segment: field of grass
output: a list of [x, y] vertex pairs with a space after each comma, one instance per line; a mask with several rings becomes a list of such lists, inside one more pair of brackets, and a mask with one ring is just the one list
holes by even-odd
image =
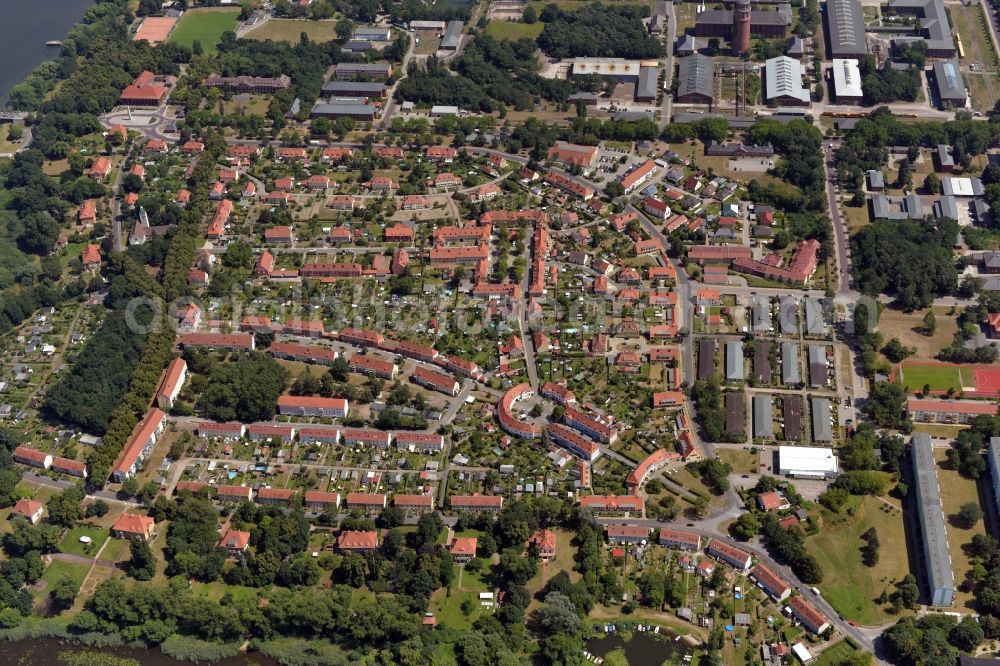
[[306, 33], [311, 41], [318, 42], [327, 42], [336, 38], [335, 26], [337, 21], [333, 20], [326, 20], [316, 21], [304, 19], [271, 19], [263, 25], [252, 30], [244, 37], [260, 41], [268, 40], [298, 43], [302, 32]]
[[717, 449], [717, 456], [724, 462], [729, 463], [732, 467], [734, 473], [742, 474], [756, 472], [758, 469], [758, 463], [759, 455], [748, 450], [740, 449], [726, 449]]
[[934, 333], [929, 336], [923, 334], [923, 320], [928, 310], [920, 310], [908, 313], [886, 307], [880, 315], [878, 327], [886, 340], [896, 337], [907, 347], [916, 349], [914, 358], [928, 360], [933, 359], [937, 353], [951, 342], [957, 330], [956, 317], [949, 315], [950, 307], [933, 307], [933, 311], [936, 323]]
[[505, 39], [516, 40], [527, 37], [533, 39], [537, 38], [541, 33], [544, 27], [544, 23], [538, 22], [530, 24], [508, 21], [491, 21], [487, 28], [487, 32], [498, 39]]
[[917, 365], [904, 363], [896, 378], [897, 382], [909, 388], [911, 392], [921, 391], [925, 385], [929, 385], [932, 391], [945, 391], [949, 388], [954, 388], [957, 392], [964, 386], [972, 386], [975, 382], [970, 372], [957, 366], [941, 365]]
[[[821, 511], [822, 524], [818, 534], [806, 538], [807, 551], [818, 559], [824, 573], [823, 583], [818, 586], [826, 600], [844, 617], [864, 625], [874, 625], [894, 621], [895, 617], [873, 601], [885, 590], [891, 591], [893, 582], [902, 579], [910, 570], [902, 511], [888, 506], [877, 497], [852, 498], [848, 506], [856, 506], [854, 515], [849, 517], [846, 506], [840, 514], [833, 514], [825, 510]], [[862, 564], [860, 549], [860, 535], [871, 527], [875, 528], [881, 545], [879, 562], [873, 568]], [[889, 500], [895, 507], [897, 502]]]
[[173, 43], [190, 46], [198, 39], [206, 53], [213, 53], [224, 32], [235, 30], [239, 13], [239, 9], [219, 8], [197, 9], [187, 11], [183, 16], [169, 39]]
[[555, 530], [557, 541], [557, 548], [555, 557], [546, 564], [539, 563], [538, 574], [527, 582], [526, 586], [533, 595], [541, 589], [546, 581], [561, 570], [565, 570], [569, 574], [571, 581], [575, 582], [580, 578], [580, 574], [574, 570], [575, 563], [574, 559], [577, 549], [571, 545], [573, 533], [562, 530]]
[[[953, 572], [957, 584], [965, 579], [966, 573], [971, 568], [969, 556], [963, 547], [971, 541], [974, 534], [986, 532], [982, 518], [970, 529], [959, 528], [952, 521], [952, 517], [959, 512], [960, 507], [967, 503], [973, 503], [982, 507], [979, 495], [979, 488], [976, 481], [963, 477], [956, 471], [943, 468], [940, 463], [945, 459], [946, 453], [944, 449], [935, 451], [935, 457], [939, 463], [937, 471], [939, 487], [947, 490], [941, 494]], [[956, 609], [970, 608], [973, 595], [967, 591], [962, 591], [960, 587], [956, 592], [954, 605]]]
[[816, 666], [836, 666], [847, 662], [857, 650], [848, 644], [846, 640], [841, 640], [823, 651], [812, 663]]
[[[108, 531], [97, 527], [81, 526], [71, 529], [65, 536], [60, 544], [60, 551], [65, 553], [87, 557], [94, 557], [102, 545], [109, 535]], [[93, 541], [89, 544], [84, 544], [79, 541], [82, 536], [88, 536]]]
[[13, 142], [8, 139], [8, 128], [13, 126], [9, 124], [0, 126], [0, 153], [10, 153], [15, 151], [22, 147], [23, 147], [23, 141]]
[[42, 592], [47, 596], [52, 587], [65, 575], [69, 575], [79, 588], [82, 583], [89, 569], [86, 565], [77, 564], [54, 560], [48, 565], [40, 580], [46, 583], [45, 590]]

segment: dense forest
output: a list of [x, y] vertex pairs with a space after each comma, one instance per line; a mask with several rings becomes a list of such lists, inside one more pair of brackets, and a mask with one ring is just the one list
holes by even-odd
[[598, 2], [573, 11], [564, 11], [551, 4], [545, 7], [538, 18], [545, 24], [537, 45], [549, 56], [559, 58], [588, 57], [617, 57], [629, 59], [654, 59], [663, 56], [663, 47], [659, 39], [649, 34], [640, 20], [649, 15], [649, 7], [644, 5], [605, 5]]
[[554, 102], [565, 102], [574, 89], [570, 82], [545, 78], [537, 75], [538, 63], [534, 55], [535, 45], [529, 38], [516, 41], [498, 40], [481, 32], [453, 64], [453, 68], [460, 76], [456, 77], [448, 71], [448, 67], [434, 56], [428, 58], [424, 66], [411, 63], [406, 77], [397, 85], [396, 98], [422, 105], [444, 104], [487, 113], [509, 107], [521, 110], [531, 110], [542, 99]]
[[958, 224], [953, 220], [925, 221], [901, 220], [896, 221], [876, 220], [856, 233], [851, 240], [851, 253], [854, 278], [865, 293], [873, 296], [883, 293], [894, 296], [899, 306], [908, 309], [926, 308], [936, 297], [953, 293], [957, 285], [957, 272], [953, 258], [953, 245], [958, 232]]

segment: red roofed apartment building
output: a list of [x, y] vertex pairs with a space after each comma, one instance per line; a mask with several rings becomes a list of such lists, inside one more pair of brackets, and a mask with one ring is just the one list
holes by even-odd
[[310, 491], [306, 491], [304, 495], [304, 504], [307, 509], [316, 512], [321, 512], [326, 510], [331, 507], [336, 510], [339, 506], [341, 497], [338, 492]]
[[633, 513], [641, 513], [643, 508], [643, 501], [639, 498], [634, 496], [600, 495], [580, 497], [579, 502], [581, 506], [587, 508], [596, 513], [616, 514]]
[[114, 480], [119, 483], [134, 475], [140, 464], [155, 446], [158, 436], [166, 426], [165, 414], [160, 408], [153, 408], [145, 415], [143, 419], [136, 427], [119, 456], [114, 466], [112, 474]]
[[398, 367], [392, 362], [370, 354], [355, 354], [350, 357], [349, 364], [349, 369], [353, 372], [372, 375], [390, 380], [394, 380], [398, 373]]
[[52, 456], [39, 450], [33, 449], [26, 447], [20, 446], [15, 448], [13, 455], [15, 462], [45, 469], [50, 469], [52, 462]]
[[763, 589], [776, 601], [780, 603], [789, 597], [792, 591], [791, 586], [774, 572], [763, 564], [758, 563], [749, 571], [749, 577], [753, 580]]
[[387, 506], [387, 500], [385, 494], [378, 494], [356, 493], [347, 493], [345, 504], [345, 508], [350, 511], [355, 509], [360, 510], [365, 513], [374, 513], [379, 511]]
[[308, 396], [301, 396], [281, 395], [277, 403], [280, 414], [284, 415], [341, 418], [346, 418], [349, 410], [348, 401], [342, 398], [328, 398]]
[[659, 538], [660, 545], [671, 548], [675, 548], [683, 550], [696, 551], [700, 548], [701, 542], [700, 536], [696, 533], [666, 528], [661, 528]]
[[168, 366], [165, 372], [163, 380], [156, 395], [156, 402], [160, 409], [168, 411], [172, 408], [173, 404], [180, 392], [186, 379], [187, 373], [187, 363], [182, 357], [176, 357]]
[[420, 513], [433, 511], [434, 499], [433, 495], [396, 494], [393, 498], [393, 505], [409, 513]]
[[460, 383], [450, 376], [428, 370], [418, 366], [414, 370], [411, 376], [412, 381], [426, 388], [438, 391], [445, 394], [454, 396], [458, 394], [460, 387]]
[[462, 511], [475, 511], [479, 512], [486, 511], [493, 512], [501, 510], [503, 506], [503, 496], [471, 495], [456, 495], [449, 498], [449, 504], [452, 509]]
[[628, 475], [626, 479], [626, 486], [634, 493], [638, 492], [639, 487], [643, 484], [650, 474], [656, 471], [668, 463], [671, 458], [670, 452], [665, 449], [657, 449], [637, 465]]
[[597, 153], [597, 147], [579, 145], [562, 142], [558, 142], [548, 150], [547, 157], [548, 160], [559, 162], [565, 165], [572, 165], [587, 168], [592, 163]]
[[710, 541], [706, 550], [707, 554], [728, 564], [739, 571], [744, 572], [750, 567], [752, 560], [750, 553], [721, 541], [714, 539]]

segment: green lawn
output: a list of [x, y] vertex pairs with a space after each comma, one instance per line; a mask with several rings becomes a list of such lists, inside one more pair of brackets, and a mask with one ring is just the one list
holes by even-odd
[[[937, 474], [940, 488], [945, 491], [941, 493], [942, 507], [947, 524], [946, 528], [953, 572], [956, 582], [962, 582], [971, 567], [970, 557], [963, 546], [968, 545], [974, 535], [986, 531], [981, 518], [972, 529], [961, 529], [952, 521], [952, 517], [959, 512], [961, 506], [971, 502], [982, 508], [983, 504], [980, 500], [978, 482], [961, 476], [957, 471], [943, 468], [941, 464], [945, 459], [945, 450], [935, 450], [935, 458], [938, 462]], [[972, 607], [972, 593], [961, 590], [956, 591], [954, 606], [955, 610]]]
[[487, 28], [488, 33], [498, 39], [505, 39], [516, 40], [527, 37], [533, 39], [537, 38], [541, 33], [544, 27], [544, 23], [538, 22], [531, 24], [508, 21], [491, 21]]
[[[102, 545], [109, 535], [108, 530], [98, 527], [80, 526], [72, 529], [65, 536], [60, 544], [60, 551], [65, 553], [87, 557], [94, 557]], [[81, 536], [88, 536], [93, 541], [89, 544], [84, 544], [79, 541]]]
[[913, 392], [922, 390], [925, 385], [930, 385], [931, 390], [946, 390], [953, 387], [958, 392], [966, 385], [970, 386], [974, 385], [974, 379], [969, 372], [963, 373], [961, 367], [945, 365], [922, 365], [904, 363], [899, 370], [896, 377], [896, 382], [908, 387]]
[[124, 539], [111, 539], [105, 546], [101, 553], [100, 560], [104, 562], [117, 562], [130, 557], [130, 549], [129, 542]]
[[848, 644], [846, 640], [841, 640], [825, 650], [817, 657], [813, 663], [814, 666], [839, 666], [840, 664], [847, 663], [847, 661], [857, 650]]
[[78, 588], [83, 582], [89, 570], [89, 566], [56, 560], [51, 562], [43, 574], [41, 580], [47, 584], [42, 594], [47, 595], [54, 585], [65, 575], [69, 575], [76, 584]]
[[215, 51], [223, 33], [235, 29], [239, 13], [239, 9], [219, 8], [189, 10], [183, 15], [169, 40], [174, 43], [191, 47], [197, 39], [207, 54]]
[[318, 42], [327, 42], [336, 38], [335, 26], [337, 21], [331, 20], [316, 21], [304, 19], [272, 19], [261, 26], [252, 30], [246, 34], [246, 38], [263, 41], [269, 39], [275, 41], [284, 41], [298, 44], [302, 32], [306, 33], [311, 41]]
[[[902, 511], [897, 508], [892, 509], [877, 497], [863, 497], [853, 497], [838, 515], [821, 509], [822, 524], [818, 533], [805, 540], [807, 551], [819, 561], [824, 573], [823, 582], [817, 586], [828, 602], [844, 617], [864, 625], [873, 625], [893, 621], [897, 619], [873, 601], [885, 590], [894, 590], [892, 583], [903, 578], [910, 570]], [[861, 544], [860, 535], [871, 527], [875, 528], [881, 545], [879, 562], [872, 568], [862, 564], [860, 549]], [[849, 507], [854, 507], [854, 516], [848, 515]], [[898, 501], [890, 499], [892, 505], [898, 507]]]

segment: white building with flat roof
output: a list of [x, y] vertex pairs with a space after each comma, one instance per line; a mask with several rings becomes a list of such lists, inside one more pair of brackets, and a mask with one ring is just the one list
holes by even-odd
[[595, 75], [622, 80], [638, 80], [643, 62], [638, 60], [628, 60], [621, 58], [577, 57], [571, 61], [572, 67], [571, 76]]
[[838, 460], [832, 448], [826, 447], [794, 446], [779, 446], [779, 474], [795, 478], [804, 478], [823, 479], [835, 477], [839, 470]]

